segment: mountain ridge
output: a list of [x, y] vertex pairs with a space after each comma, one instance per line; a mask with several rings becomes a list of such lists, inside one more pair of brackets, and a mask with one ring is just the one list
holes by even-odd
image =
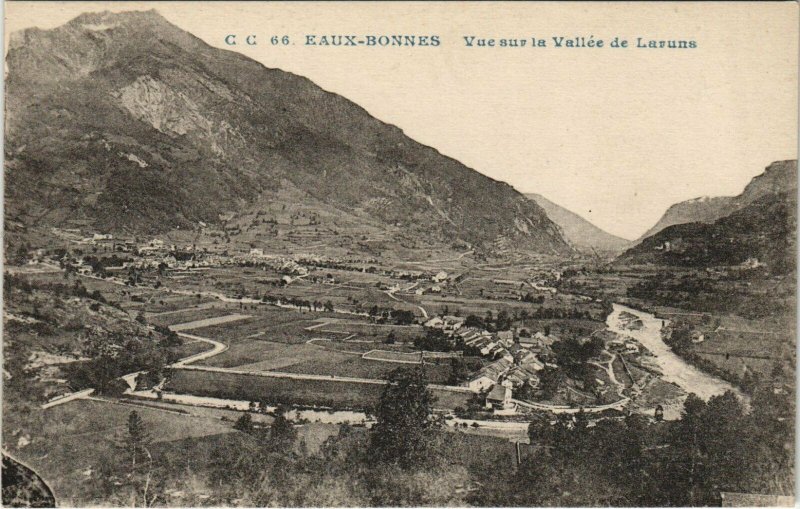
[[722, 201], [723, 208], [715, 210], [733, 210], [727, 214], [710, 222], [696, 221], [668, 226], [625, 251], [615, 262], [625, 264], [649, 264], [700, 267], [728, 265], [766, 266], [771, 273], [784, 274], [795, 269], [797, 213], [797, 160], [773, 162], [763, 174], [754, 177], [741, 194]]
[[[297, 75], [269, 67], [235, 52], [214, 48], [168, 22], [153, 10], [121, 13], [86, 13], [53, 30], [29, 29], [12, 36], [7, 58], [7, 199], [10, 215], [24, 223], [41, 220], [54, 227], [81, 220], [101, 229], [154, 233], [176, 228], [191, 229], [199, 222], [218, 223], [220, 214], [239, 213], [300, 195], [304, 202], [338, 210], [347, 221], [379, 224], [441, 243], [458, 241], [485, 246], [501, 245], [537, 253], [562, 254], [572, 251], [556, 226], [540, 208], [504, 182], [497, 181], [405, 136], [401, 129], [371, 116], [364, 108]], [[29, 178], [38, 178], [44, 189], [30, 189]]]
[[740, 194], [735, 196], [701, 197], [679, 202], [670, 206], [658, 222], [640, 237], [636, 242], [640, 242], [647, 238], [672, 225], [696, 222], [711, 223], [730, 214], [754, 201], [765, 194], [781, 192], [791, 192], [796, 189], [796, 178], [792, 184], [791, 174], [791, 160], [772, 162], [763, 173], [753, 177]]
[[573, 212], [568, 209], [557, 204], [537, 193], [526, 193], [525, 196], [534, 201], [545, 210], [549, 218], [559, 226], [568, 242], [579, 251], [589, 254], [601, 254], [615, 255], [620, 253], [631, 244], [631, 241], [606, 232], [578, 214]]

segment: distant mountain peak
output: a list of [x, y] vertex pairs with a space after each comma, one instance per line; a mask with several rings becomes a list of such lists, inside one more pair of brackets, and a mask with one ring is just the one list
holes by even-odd
[[134, 23], [141, 27], [143, 23], [169, 23], [155, 8], [150, 10], [113, 12], [109, 11], [91, 12], [84, 13], [74, 18], [60, 28], [99, 30], [113, 28], [121, 25]]
[[89, 74], [103, 67], [113, 66], [141, 52], [158, 53], [158, 44], [179, 47], [189, 51], [196, 50], [206, 44], [166, 20], [159, 12], [153, 10], [114, 12], [106, 11], [82, 14], [61, 26], [47, 30], [31, 28], [11, 33], [7, 58], [8, 68], [16, 71], [7, 78], [36, 83], [49, 83], [78, 78]]
[[559, 205], [536, 193], [527, 193], [525, 196], [534, 201], [545, 210], [549, 218], [559, 226], [564, 236], [570, 244], [578, 250], [589, 254], [593, 253], [615, 255], [620, 253], [630, 245], [630, 241], [606, 232], [579, 215]]

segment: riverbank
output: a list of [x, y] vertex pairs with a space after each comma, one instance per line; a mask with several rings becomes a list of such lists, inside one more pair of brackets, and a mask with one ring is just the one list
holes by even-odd
[[[656, 363], [662, 372], [662, 379], [679, 387], [687, 394], [693, 393], [705, 401], [714, 396], [721, 395], [730, 390], [748, 405], [749, 399], [742, 391], [722, 378], [716, 377], [697, 368], [678, 355], [664, 341], [662, 334], [664, 328], [669, 327], [670, 320], [659, 318], [653, 314], [620, 304], [614, 304], [614, 310], [609, 316], [607, 321], [609, 330], [636, 340], [652, 353]], [[628, 328], [620, 317], [621, 313], [628, 313], [635, 316], [641, 322], [642, 326], [635, 329]], [[674, 412], [675, 405], [670, 405], [670, 409]], [[665, 419], [667, 414], [665, 407]]]
[[[675, 349], [670, 347], [675, 354], [694, 367], [715, 377], [723, 380], [731, 385], [749, 400], [750, 393], [746, 384], [742, 377], [721, 368], [694, 352], [690, 350]], [[626, 307], [650, 314], [659, 320], [666, 322], [665, 328], [662, 332], [662, 339], [666, 343], [664, 335], [673, 321], [666, 315], [671, 315], [682, 312], [687, 316], [704, 315], [712, 315], [709, 313], [694, 313], [676, 308], [667, 308], [650, 304], [636, 299], [619, 299]], [[663, 309], [676, 309], [676, 313], [665, 313]]]

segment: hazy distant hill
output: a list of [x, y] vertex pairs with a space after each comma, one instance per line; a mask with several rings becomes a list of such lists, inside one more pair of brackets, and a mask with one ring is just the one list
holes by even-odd
[[711, 197], [702, 197], [677, 203], [671, 206], [657, 223], [637, 240], [640, 241], [655, 234], [671, 225], [698, 222], [711, 223], [753, 202], [766, 194], [776, 194], [782, 192], [793, 192], [797, 189], [796, 180], [796, 161], [782, 161], [771, 164], [764, 173], [752, 179], [741, 194], [737, 196]]
[[727, 199], [726, 209], [734, 208], [733, 212], [710, 223], [696, 222], [669, 226], [644, 240], [621, 255], [617, 262], [624, 263], [646, 263], [701, 267], [720, 265], [734, 265], [746, 262], [766, 264], [772, 272], [783, 273], [793, 270], [795, 263], [797, 215], [797, 161], [782, 161], [771, 164], [763, 174], [754, 178], [741, 195]]
[[476, 245], [493, 244], [538, 253], [566, 253], [571, 249], [542, 209], [506, 184], [487, 177], [405, 136], [400, 129], [377, 120], [356, 104], [321, 89], [306, 78], [264, 66], [237, 53], [216, 49], [172, 25], [155, 12], [85, 14], [54, 30], [31, 29], [12, 35], [7, 58], [6, 219], [29, 225], [62, 226], [82, 221], [102, 230], [148, 233], [197, 227], [198, 222], [216, 223], [222, 213], [258, 210], [266, 204], [299, 201], [357, 223], [384, 225], [414, 236], [448, 244], [460, 240]]
[[541, 195], [534, 193], [530, 193], [525, 195], [544, 209], [550, 219], [560, 227], [567, 241], [578, 250], [587, 253], [597, 252], [601, 254], [617, 255], [630, 245], [631, 241], [613, 235], [604, 231], [577, 214], [554, 203]]

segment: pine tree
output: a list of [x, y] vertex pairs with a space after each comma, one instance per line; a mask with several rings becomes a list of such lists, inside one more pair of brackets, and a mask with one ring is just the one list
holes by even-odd
[[150, 435], [142, 419], [135, 410], [129, 414], [128, 423], [128, 433], [125, 440], [125, 446], [131, 460], [131, 469], [132, 473], [136, 471], [138, 465], [140, 465], [145, 455], [150, 456], [147, 447], [151, 441]]
[[289, 452], [292, 448], [297, 437], [297, 431], [291, 421], [288, 420], [285, 415], [285, 409], [280, 405], [275, 412], [275, 419], [271, 425], [269, 439], [269, 448], [276, 452]]
[[391, 374], [374, 413], [377, 421], [371, 430], [370, 443], [371, 457], [378, 461], [389, 463], [395, 463], [404, 468], [417, 465], [422, 461], [430, 439], [430, 431], [439, 425], [432, 417], [432, 409], [435, 398], [428, 389], [423, 370], [418, 367], [412, 370], [400, 368]]

